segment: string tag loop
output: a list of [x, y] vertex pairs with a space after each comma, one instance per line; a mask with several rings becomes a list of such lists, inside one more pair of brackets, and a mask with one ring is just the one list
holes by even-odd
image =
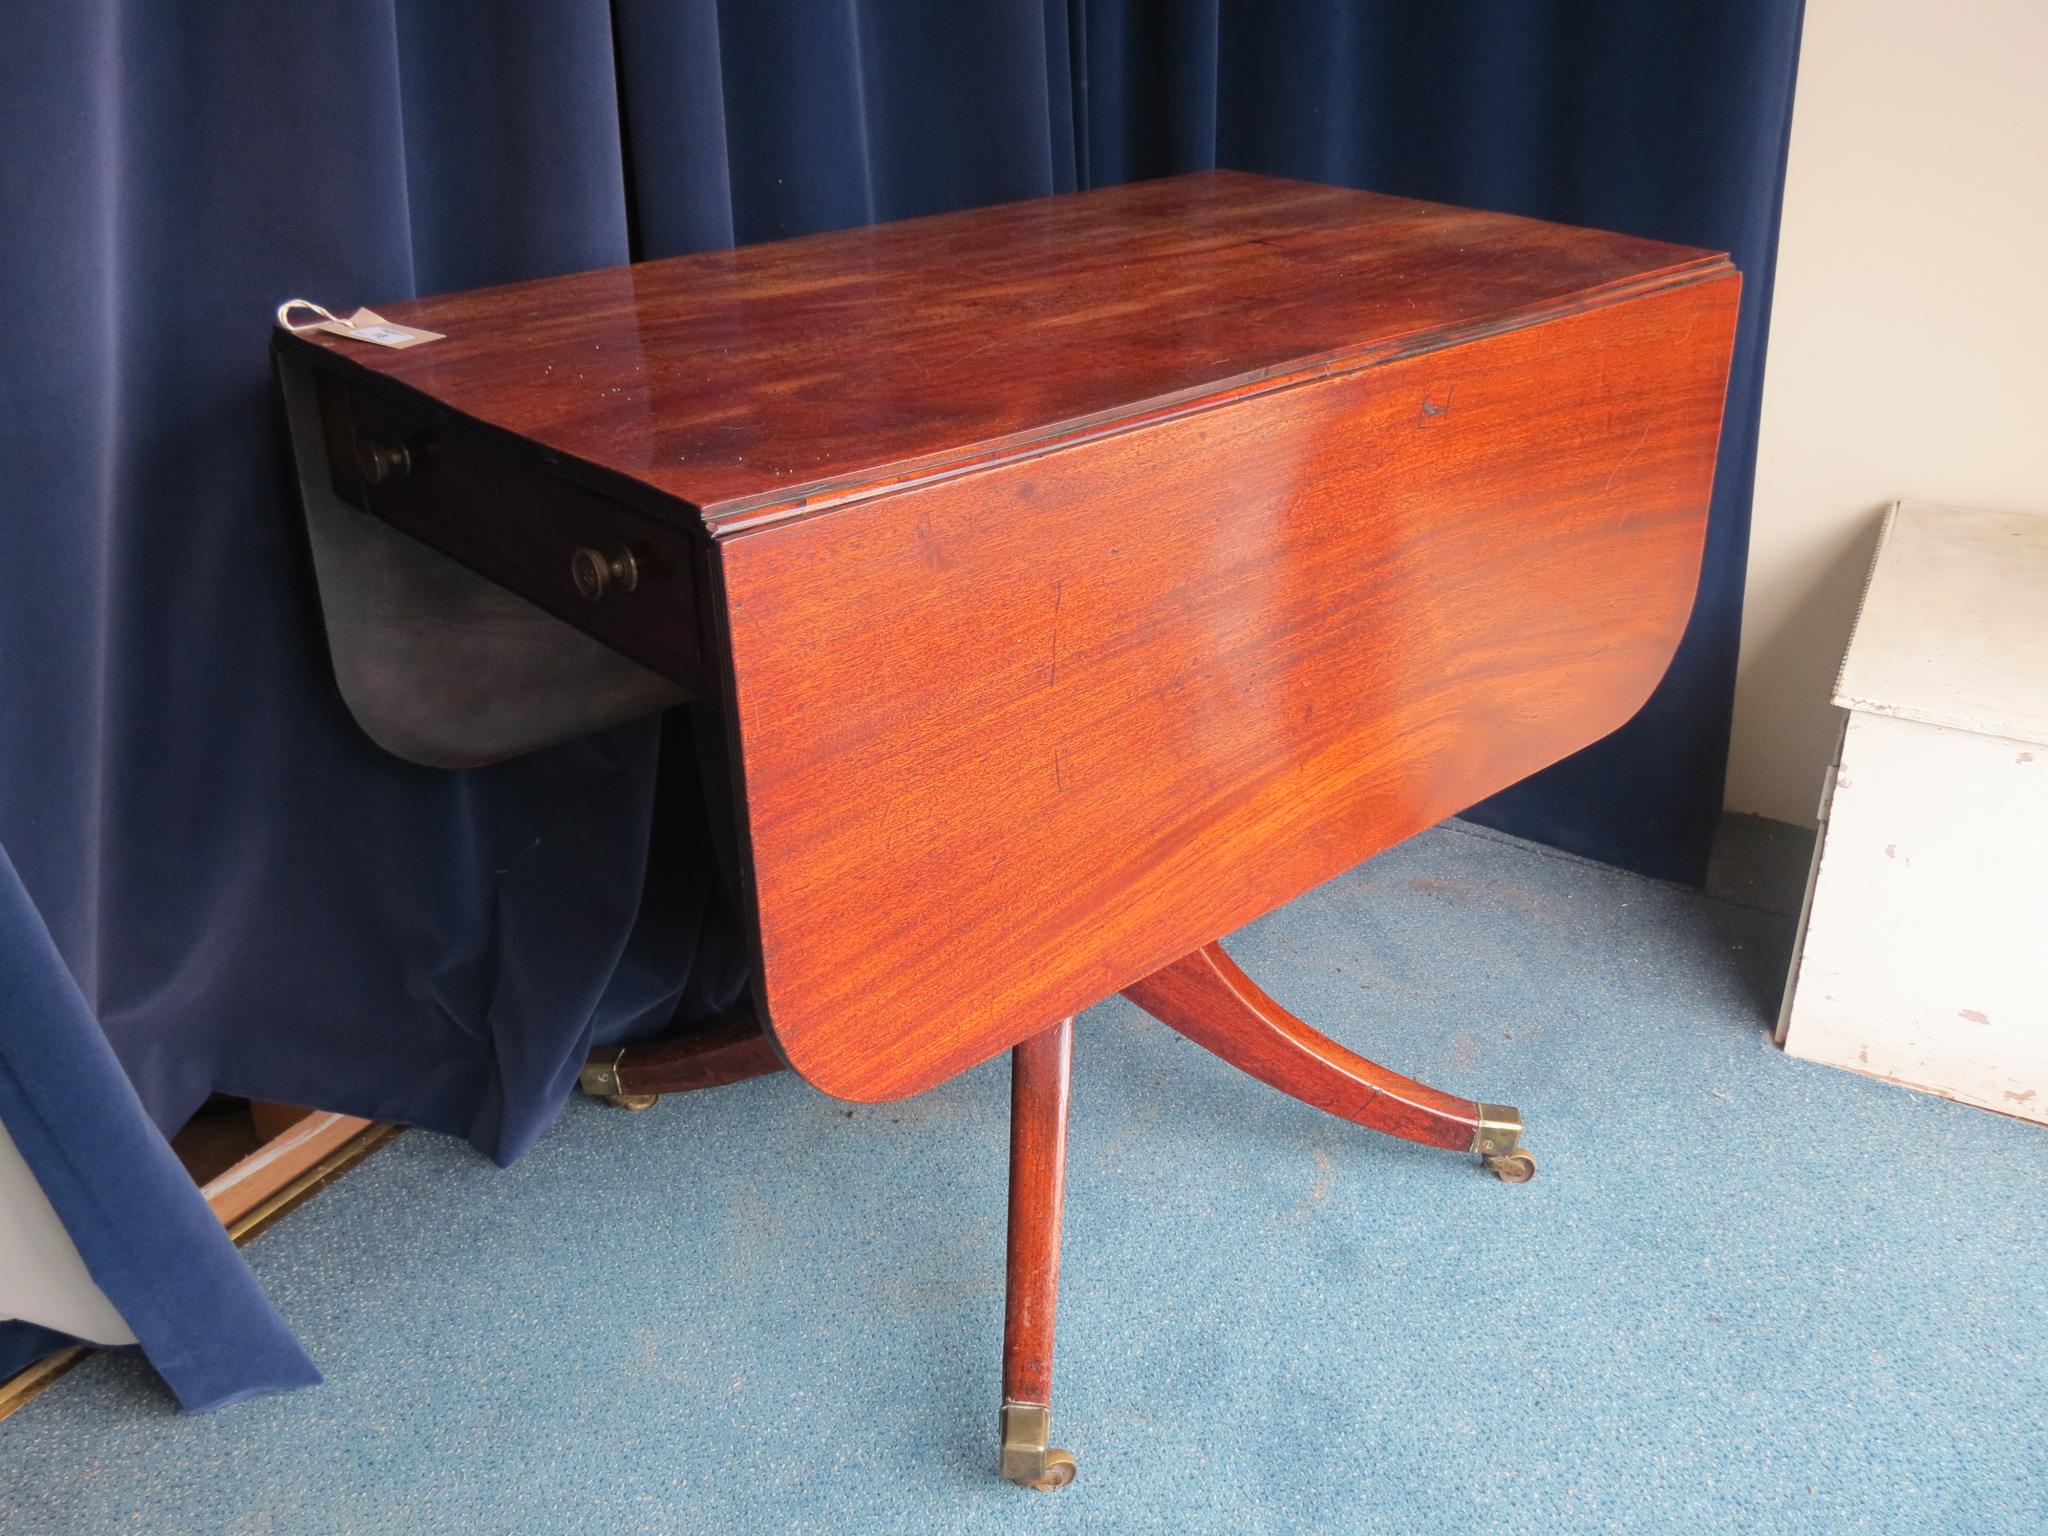
[[[389, 321], [369, 308], [359, 308], [346, 318], [339, 318], [323, 306], [305, 298], [293, 298], [280, 305], [276, 312], [276, 325], [294, 334], [323, 331], [359, 341], [394, 349], [402, 349], [445, 338], [445, 333], [438, 333]], [[310, 312], [316, 319], [294, 319], [295, 312]]]

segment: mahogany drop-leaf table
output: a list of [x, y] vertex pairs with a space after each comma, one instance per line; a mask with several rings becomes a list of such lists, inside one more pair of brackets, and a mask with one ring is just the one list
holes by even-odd
[[340, 688], [368, 733], [400, 756], [449, 768], [483, 763], [691, 700], [721, 727], [754, 961], [754, 1017], [591, 1061], [584, 1086], [628, 1104], [788, 1067], [828, 1094], [868, 1102], [918, 1093], [1006, 1049], [1013, 1052], [1008, 1305], [1004, 1332], [1001, 1470], [1034, 1488], [1071, 1481], [1075, 1461], [1048, 1440], [1073, 1015], [1117, 992], [1260, 1081], [1350, 1122], [1480, 1159], [1511, 1182], [1533, 1174], [1517, 1111], [1430, 1088], [1345, 1049], [1270, 999], [1218, 946], [1221, 935], [1623, 724], [1663, 674], [1687, 619], [1697, 579], [1740, 285], [1725, 256], [1618, 235], [1243, 174], [1209, 173], [386, 306], [382, 317], [441, 337], [398, 350], [332, 331], [275, 334], [323, 607]]

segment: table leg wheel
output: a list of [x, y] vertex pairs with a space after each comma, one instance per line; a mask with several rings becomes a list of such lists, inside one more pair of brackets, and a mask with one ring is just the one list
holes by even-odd
[[637, 1112], [651, 1109], [659, 1100], [661, 1095], [653, 1093], [617, 1093], [604, 1096], [604, 1102], [615, 1107]]
[[1532, 1154], [1525, 1149], [1518, 1149], [1506, 1155], [1482, 1157], [1482, 1166], [1505, 1183], [1522, 1184], [1530, 1181], [1536, 1174], [1537, 1164]]
[[1063, 1449], [1049, 1448], [1045, 1453], [1044, 1473], [1040, 1478], [1021, 1484], [1035, 1491], [1045, 1492], [1056, 1491], [1072, 1483], [1077, 1475], [1077, 1464], [1071, 1453]]

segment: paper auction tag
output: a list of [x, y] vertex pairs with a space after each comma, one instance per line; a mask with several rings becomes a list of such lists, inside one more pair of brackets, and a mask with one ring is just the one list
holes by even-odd
[[[296, 334], [322, 331], [393, 349], [402, 349], [444, 338], [444, 334], [391, 322], [368, 308], [359, 308], [346, 318], [338, 318], [322, 306], [304, 299], [293, 299], [280, 306], [275, 317], [280, 326]], [[296, 322], [290, 317], [293, 310], [304, 310], [321, 317], [317, 320]]]

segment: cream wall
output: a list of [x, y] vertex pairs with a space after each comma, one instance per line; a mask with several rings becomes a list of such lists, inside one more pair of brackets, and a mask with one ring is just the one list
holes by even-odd
[[2048, 514], [2048, 27], [2048, 0], [1808, 0], [1763, 397], [1750, 559], [1727, 796], [1729, 809], [1811, 824], [1840, 719], [1828, 701], [1885, 504], [1904, 497]]

